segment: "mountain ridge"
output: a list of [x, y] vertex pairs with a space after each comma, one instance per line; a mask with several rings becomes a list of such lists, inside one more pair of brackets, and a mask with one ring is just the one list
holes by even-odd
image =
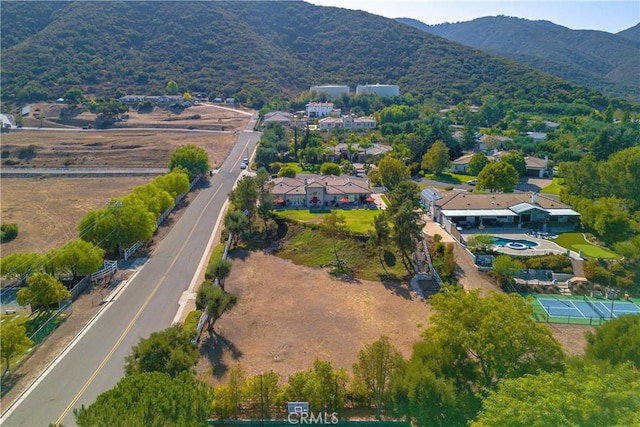
[[[552, 102], [570, 102], [577, 99], [595, 99], [598, 108], [610, 102], [594, 91], [514, 63], [444, 39], [386, 18], [359, 11], [317, 6], [302, 2], [153, 2], [72, 2], [52, 7], [47, 3], [41, 8], [15, 1], [3, 4], [2, 28], [15, 43], [2, 50], [2, 98], [22, 102], [32, 99], [60, 97], [68, 88], [78, 86], [88, 93], [113, 96], [118, 93], [162, 94], [168, 80], [175, 80], [182, 90], [230, 95], [237, 94], [250, 99], [284, 96], [294, 97], [314, 84], [331, 82], [352, 86], [372, 82], [401, 85], [401, 91], [424, 95], [442, 103], [477, 102], [486, 94]], [[29, 5], [33, 9], [28, 21], [21, 20], [21, 11]]]
[[478, 18], [471, 21], [433, 25], [428, 25], [411, 18], [397, 18], [398, 21], [438, 36], [506, 58], [510, 59], [564, 79], [599, 90], [611, 96], [618, 96], [637, 101], [640, 97], [640, 42], [634, 39], [640, 31], [640, 26], [636, 26], [617, 34], [591, 30], [572, 30], [547, 21], [533, 21], [520, 18], [498, 16]]

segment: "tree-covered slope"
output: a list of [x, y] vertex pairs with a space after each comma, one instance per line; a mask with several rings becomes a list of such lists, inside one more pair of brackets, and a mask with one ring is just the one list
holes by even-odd
[[570, 81], [601, 91], [610, 95], [636, 100], [640, 100], [640, 43], [633, 40], [633, 29], [627, 30], [626, 36], [599, 31], [585, 30], [573, 30], [545, 21], [533, 21], [517, 18], [500, 16], [481, 18], [466, 22], [440, 24], [431, 26], [409, 18], [400, 18], [399, 21], [431, 33], [465, 45], [481, 49], [486, 52], [502, 56]]
[[638, 23], [638, 24], [632, 27], [617, 33], [616, 34], [627, 39], [634, 41], [640, 45], [640, 23]]
[[[599, 107], [608, 102], [597, 94], [524, 66], [471, 49], [389, 19], [361, 12], [288, 1], [222, 2], [67, 2], [52, 15], [50, 9], [33, 2], [29, 22], [39, 22], [14, 40], [24, 39], [2, 50], [2, 100], [19, 102], [58, 97], [71, 87], [78, 86], [86, 93], [113, 96], [118, 93], [161, 94], [169, 80], [175, 80], [181, 89], [224, 95], [240, 94], [250, 99], [283, 95], [295, 95], [312, 85], [326, 83], [355, 85], [370, 83], [400, 84], [401, 91], [427, 95], [441, 102], [456, 103], [468, 99], [477, 102], [485, 94], [538, 101], [563, 102], [581, 98]], [[6, 25], [17, 35], [16, 29], [27, 24], [21, 21], [24, 15], [10, 10], [25, 6], [19, 2], [3, 2], [2, 20], [11, 13], [16, 21]], [[53, 16], [50, 22], [39, 14]]]

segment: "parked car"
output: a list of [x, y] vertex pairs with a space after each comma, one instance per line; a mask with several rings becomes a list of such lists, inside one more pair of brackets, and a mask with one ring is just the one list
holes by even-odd
[[474, 186], [477, 184], [478, 180], [477, 179], [473, 179], [466, 182], [468, 183], [466, 184]]
[[247, 164], [243, 162], [240, 165], [240, 169], [244, 169], [243, 170], [247, 168]]

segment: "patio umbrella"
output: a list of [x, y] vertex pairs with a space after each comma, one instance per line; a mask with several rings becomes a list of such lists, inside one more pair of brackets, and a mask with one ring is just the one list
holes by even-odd
[[350, 202], [350, 199], [346, 197], [344, 197], [339, 201], [342, 203], [346, 203]]
[[369, 203], [371, 203], [375, 201], [376, 200], [372, 197], [370, 196], [366, 198], [365, 201]]
[[277, 198], [276, 200], [275, 198], [275, 203], [280, 204], [286, 202], [281, 198]]

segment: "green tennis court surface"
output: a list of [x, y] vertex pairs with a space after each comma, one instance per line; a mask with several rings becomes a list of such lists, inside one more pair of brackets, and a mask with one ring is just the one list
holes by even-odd
[[584, 297], [574, 298], [565, 298], [546, 295], [536, 295], [535, 298], [534, 310], [537, 320], [552, 323], [566, 323], [596, 325], [623, 315], [636, 315], [640, 314], [640, 307], [629, 301], [619, 300], [597, 300]]

